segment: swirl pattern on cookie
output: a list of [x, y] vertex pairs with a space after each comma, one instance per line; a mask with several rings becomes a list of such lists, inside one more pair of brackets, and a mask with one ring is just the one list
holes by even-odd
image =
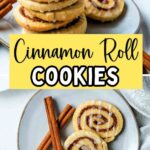
[[78, 0], [65, 0], [57, 2], [45, 3], [41, 3], [30, 0], [19, 0], [20, 4], [26, 8], [29, 9], [36, 11], [42, 12], [46, 12], [51, 11], [60, 10], [67, 7], [72, 5], [76, 3]]
[[90, 131], [86, 131], [82, 130], [83, 131], [79, 131], [74, 133], [70, 136], [67, 139], [64, 144], [64, 149], [67, 150], [106, 150], [108, 149], [107, 146], [106, 142], [101, 139], [98, 135]]
[[84, 13], [84, 4], [83, 0], [79, 0], [78, 2], [73, 5], [70, 6], [61, 10], [49, 12], [42, 13], [37, 11], [29, 10], [31, 9], [27, 9], [25, 10], [29, 12], [28, 13], [34, 17], [36, 17], [46, 21], [53, 22], [60, 21], [73, 20], [73, 19], [78, 17], [79, 16], [83, 13]]
[[81, 130], [85, 130], [92, 131], [96, 133], [106, 141], [106, 142], [110, 142], [114, 140], [116, 136], [120, 133], [123, 127], [123, 118], [119, 110], [113, 105], [106, 102], [98, 101], [88, 101], [90, 102], [86, 102], [78, 106], [77, 109], [74, 114], [73, 119], [73, 126], [76, 131]]
[[33, 0], [33, 1], [41, 3], [48, 3], [55, 2], [59, 2], [63, 0]]
[[91, 18], [102, 22], [111, 21], [112, 21], [119, 17], [122, 13], [124, 9], [124, 0], [85, 0], [85, 11], [87, 16]]
[[18, 6], [14, 13], [16, 15], [14, 15], [16, 19], [17, 22], [26, 29], [33, 31], [40, 32], [56, 29], [66, 26], [68, 23], [72, 21], [72, 20], [65, 21], [61, 22], [54, 22], [56, 23], [51, 22], [47, 22], [37, 18], [31, 18], [31, 16], [28, 16], [25, 12], [23, 7], [19, 6]]
[[[87, 24], [86, 18], [85, 15], [81, 15], [81, 16], [72, 22], [70, 24], [63, 28], [61, 28], [57, 30], [55, 30], [44, 32], [44, 34], [82, 34], [86, 32]], [[24, 29], [23, 33], [26, 34], [37, 34], [37, 32], [35, 32]]]

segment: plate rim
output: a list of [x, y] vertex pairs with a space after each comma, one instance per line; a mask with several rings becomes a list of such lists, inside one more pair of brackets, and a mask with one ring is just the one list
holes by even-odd
[[139, 7], [135, 1], [136, 0], [131, 0], [134, 4], [138, 11], [139, 17], [139, 24], [137, 29], [136, 29], [134, 34], [138, 34], [140, 30], [142, 22], [142, 15]]
[[[134, 33], [130, 33], [133, 34], [138, 34], [139, 33], [142, 22], [142, 15], [139, 7], [136, 3], [135, 0], [131, 0], [132, 3], [133, 1], [133, 3], [137, 9], [139, 17], [139, 23], [137, 28]], [[4, 40], [6, 39], [0, 38], [0, 43], [5, 46], [9, 49], [10, 45], [7, 41]]]
[[[25, 114], [26, 110], [30, 103], [36, 95], [38, 95], [41, 91], [45, 91], [41, 89], [42, 90], [39, 90], [32, 95], [30, 99], [29, 97], [29, 99], [24, 107], [22, 112], [21, 115], [18, 126], [17, 131], [17, 150], [20, 150], [19, 142], [20, 143], [19, 137], [20, 137], [19, 135], [22, 121]], [[123, 99], [130, 111], [132, 115], [136, 126], [138, 142], [137, 149], [138, 150], [140, 149], [140, 130], [138, 126], [137, 121], [131, 107], [130, 106], [128, 102], [124, 96], [123, 96], [119, 90], [114, 90], [113, 88], [112, 92], [113, 91], [117, 94]]]

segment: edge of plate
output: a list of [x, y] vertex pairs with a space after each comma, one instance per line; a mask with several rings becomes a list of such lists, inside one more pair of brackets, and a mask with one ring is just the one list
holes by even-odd
[[[22, 112], [19, 123], [17, 130], [17, 149], [20, 150], [19, 143], [19, 133], [21, 125], [22, 120], [24, 116], [26, 109], [31, 101], [32, 101], [33, 97], [34, 97], [42, 91], [43, 90], [40, 90], [38, 91], [32, 95], [28, 102], [26, 104]], [[129, 104], [123, 95], [117, 90], [112, 90], [119, 95], [119, 96], [123, 98], [123, 99], [127, 105], [127, 106], [132, 114], [133, 116], [133, 118], [135, 122], [138, 135], [138, 145], [137, 150], [139, 150], [140, 146], [140, 143], [139, 130], [135, 116]]]
[[136, 0], [131, 0], [137, 9], [138, 10], [139, 18], [139, 24], [137, 29], [136, 29], [134, 34], [135, 34], [139, 33], [142, 21], [141, 23], [141, 17], [142, 19], [141, 15], [142, 17], [141, 12], [138, 6], [135, 1]]
[[135, 117], [135, 114], [134, 114], [130, 105], [126, 99], [126, 97], [124, 97], [124, 95], [118, 90], [113, 90], [121, 97], [122, 97], [127, 105], [127, 106], [130, 110], [133, 116], [133, 118], [136, 124], [136, 126], [138, 133], [138, 145], [137, 150], [140, 150], [140, 131], [138, 126], [137, 121]]
[[8, 43], [4, 40], [1, 38], [0, 39], [0, 45], [1, 43], [4, 47], [9, 48], [9, 43]]
[[17, 131], [17, 149], [20, 150], [19, 143], [19, 132], [21, 125], [22, 120], [26, 111], [26, 109], [31, 101], [32, 101], [33, 97], [34, 97], [42, 91], [43, 90], [39, 90], [33, 94], [24, 107], [22, 112], [21, 115], [18, 126]]

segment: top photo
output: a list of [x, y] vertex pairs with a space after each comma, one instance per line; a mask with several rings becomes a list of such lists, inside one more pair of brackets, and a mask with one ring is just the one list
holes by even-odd
[[81, 0], [17, 0], [0, 0], [0, 66], [3, 66], [0, 71], [5, 75], [9, 74], [8, 68], [9, 60], [9, 40], [10, 34], [143, 34], [144, 47], [143, 52], [143, 74], [150, 74], [150, 45], [149, 41], [150, 37], [150, 4], [145, 0]]

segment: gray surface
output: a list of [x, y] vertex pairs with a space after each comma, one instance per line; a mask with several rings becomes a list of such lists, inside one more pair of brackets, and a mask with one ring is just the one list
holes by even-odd
[[128, 101], [131, 106], [136, 110], [145, 116], [150, 118], [150, 87], [148, 87], [150, 84], [150, 77], [145, 77], [143, 80], [143, 89], [141, 90], [121, 90], [122, 94]]
[[0, 150], [17, 150], [17, 131], [20, 118], [25, 105], [31, 97], [35, 92], [36, 91], [30, 90], [7, 90], [9, 91], [0, 92], [0, 120], [1, 118], [0, 125]]

